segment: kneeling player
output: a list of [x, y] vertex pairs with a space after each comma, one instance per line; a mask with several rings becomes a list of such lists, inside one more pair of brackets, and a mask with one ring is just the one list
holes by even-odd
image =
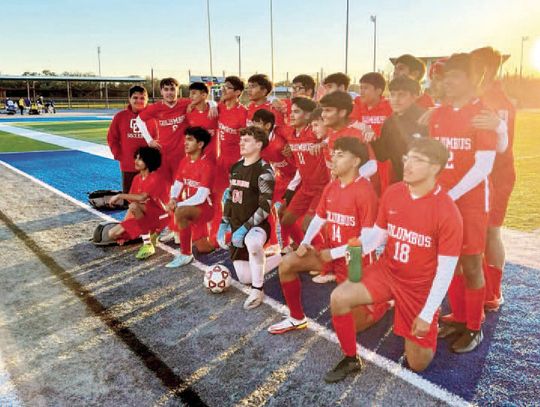
[[251, 309], [260, 305], [264, 297], [263, 289], [265, 262], [264, 246], [270, 235], [270, 227], [268, 221], [275, 182], [273, 170], [269, 164], [261, 159], [261, 152], [268, 144], [268, 138], [264, 130], [251, 126], [241, 131], [240, 146], [240, 152], [242, 159], [232, 166], [230, 172], [230, 185], [223, 198], [224, 207], [222, 222], [219, 228], [217, 240], [220, 246], [226, 248], [225, 235], [229, 227], [232, 232], [230, 253], [236, 273], [240, 282], [251, 285], [252, 289], [244, 304], [244, 309]]
[[211, 221], [214, 212], [210, 193], [214, 171], [213, 159], [206, 156], [205, 149], [211, 142], [211, 134], [202, 127], [188, 127], [185, 133], [185, 151], [186, 155], [180, 163], [175, 180], [170, 192], [170, 200], [167, 206], [168, 211], [174, 212], [176, 226], [179, 230], [180, 244], [180, 252], [166, 267], [171, 268], [180, 267], [188, 264], [193, 260], [192, 249], [193, 232], [197, 230], [202, 231], [204, 236], [199, 240], [198, 249], [202, 247], [200, 240], [206, 240], [207, 249], [202, 251], [211, 251], [210, 245], [207, 241], [207, 222]]
[[[279, 268], [280, 282], [285, 299], [290, 311], [290, 316], [268, 328], [269, 333], [280, 334], [291, 330], [305, 328], [307, 323], [301, 304], [301, 285], [298, 273], [314, 270], [322, 271], [325, 264], [330, 262], [339, 284], [347, 279], [347, 269], [344, 246], [352, 237], [358, 237], [363, 229], [373, 227], [377, 211], [377, 198], [371, 183], [358, 175], [359, 167], [368, 160], [367, 148], [358, 139], [351, 137], [343, 137], [335, 141], [332, 152], [332, 173], [336, 178], [325, 187], [318, 205], [316, 213], [309, 225], [304, 238], [296, 252], [288, 254], [283, 260]], [[325, 249], [318, 251], [310, 243], [325, 224], [327, 240]]]
[[161, 164], [161, 154], [159, 150], [151, 147], [140, 147], [135, 154], [135, 169], [139, 172], [134, 178], [128, 194], [119, 194], [112, 197], [110, 201], [111, 206], [123, 199], [130, 202], [125, 220], [109, 231], [109, 237], [120, 242], [142, 237], [144, 243], [135, 257], [140, 260], [146, 259], [155, 253], [154, 241], [156, 237], [155, 233], [161, 231], [167, 222], [166, 215], [162, 205], [166, 192], [157, 170]]
[[367, 267], [359, 283], [348, 281], [340, 285], [331, 294], [332, 322], [345, 357], [325, 377], [325, 381], [330, 383], [342, 380], [350, 373], [361, 370], [363, 365], [357, 354], [355, 326], [352, 310], [359, 305], [377, 303], [393, 299], [395, 303], [394, 333], [405, 338], [405, 353], [409, 367], [415, 371], [422, 371], [430, 364], [436, 350], [438, 309], [448, 289], [460, 253], [463, 235], [463, 225], [458, 209], [450, 197], [437, 183], [436, 178], [448, 161], [448, 152], [440, 142], [430, 139], [418, 139], [413, 142], [404, 160], [404, 181], [391, 185], [382, 197], [375, 227], [361, 237], [364, 254], [370, 252], [386, 241], [384, 253], [376, 263]]

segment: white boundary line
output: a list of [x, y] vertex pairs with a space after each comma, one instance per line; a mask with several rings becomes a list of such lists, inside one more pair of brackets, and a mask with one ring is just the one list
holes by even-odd
[[[357, 348], [360, 356], [366, 360], [396, 376], [415, 387], [436, 398], [453, 406], [470, 406], [471, 404], [462, 398], [423, 378], [417, 374], [403, 367], [395, 362], [357, 344]], [[30, 175], [16, 168], [5, 162], [0, 160], [0, 164], [16, 173], [25, 177], [52, 192], [64, 198], [78, 206], [105, 220], [117, 221], [117, 220], [100, 212]], [[309, 321], [308, 328], [320, 336], [331, 342], [338, 344], [338, 340], [334, 332], [312, 320], [308, 318]], [[286, 306], [266, 296], [264, 302], [276, 311], [282, 314], [288, 314]], [[233, 279], [232, 286], [246, 294], [249, 294], [249, 288]], [[202, 271], [206, 270], [207, 266], [196, 260], [190, 263]], [[160, 248], [169, 253], [176, 254], [175, 250], [165, 245], [157, 244]]]

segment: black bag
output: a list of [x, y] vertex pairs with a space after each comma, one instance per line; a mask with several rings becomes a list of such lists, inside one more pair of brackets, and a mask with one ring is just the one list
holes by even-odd
[[104, 209], [127, 209], [128, 203], [127, 201], [123, 200], [118, 201], [112, 208], [109, 204], [110, 199], [114, 196], [118, 194], [122, 193], [122, 191], [108, 190], [97, 190], [92, 192], [88, 193], [88, 201], [90, 205], [94, 208], [99, 210]]
[[118, 222], [104, 221], [99, 224], [96, 228], [93, 235], [92, 243], [97, 246], [104, 246], [115, 245], [117, 244], [116, 240], [110, 239], [109, 236], [109, 232], [114, 226], [118, 225]]

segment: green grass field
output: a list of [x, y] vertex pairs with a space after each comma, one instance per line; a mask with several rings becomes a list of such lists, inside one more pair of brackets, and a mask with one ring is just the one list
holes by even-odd
[[63, 150], [64, 148], [54, 145], [34, 140], [27, 138], [14, 135], [6, 132], [0, 131], [0, 153], [5, 152], [17, 152], [40, 151]]
[[[540, 129], [540, 111], [520, 111], [517, 116], [514, 149], [517, 177], [515, 188], [509, 206], [505, 226], [524, 231], [531, 231], [540, 229], [540, 143], [537, 138], [537, 133]], [[18, 126], [54, 134], [102, 144], [106, 144], [106, 136], [109, 122], [50, 122], [46, 123], [30, 123]], [[3, 137], [4, 132], [0, 138], [0, 151], [30, 151], [35, 150], [58, 149], [54, 146], [25, 139], [17, 136]]]

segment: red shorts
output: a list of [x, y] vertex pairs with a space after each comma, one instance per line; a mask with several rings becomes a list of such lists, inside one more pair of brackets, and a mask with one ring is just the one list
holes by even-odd
[[491, 209], [489, 215], [489, 227], [499, 227], [503, 225], [504, 220], [509, 200], [514, 187], [515, 181], [515, 177], [503, 182], [497, 183], [497, 186], [493, 185], [492, 192], [493, 192]]
[[146, 205], [144, 216], [140, 219], [128, 216], [121, 224], [130, 240], [131, 239], [135, 239], [142, 235], [161, 231], [166, 226], [169, 221], [169, 217], [166, 217], [160, 220], [160, 216], [166, 213], [160, 208], [158, 208], [154, 205]]
[[184, 144], [182, 144], [173, 148], [169, 147], [164, 148], [161, 150], [162, 156], [162, 164], [160, 168], [161, 174], [164, 180], [167, 184], [172, 185], [174, 180], [181, 160], [184, 158], [185, 154]]
[[299, 217], [306, 215], [313, 216], [316, 212], [317, 207], [325, 185], [319, 186], [315, 186], [303, 185], [301, 184], [299, 188], [296, 192], [290, 203], [286, 209]]
[[413, 323], [423, 309], [426, 300], [429, 294], [430, 287], [420, 287], [417, 285], [405, 285], [396, 280], [392, 272], [383, 259], [382, 259], [365, 268], [361, 281], [369, 292], [375, 304], [385, 303], [393, 299], [395, 302], [394, 333], [417, 344], [422, 347], [432, 349], [435, 353], [437, 345], [438, 323], [438, 311], [434, 316], [428, 333], [425, 337], [419, 338], [415, 336], [411, 333]]
[[282, 200], [282, 198], [286, 191], [289, 184], [292, 179], [292, 177], [280, 175], [275, 176], [275, 184], [273, 196], [272, 201], [274, 202], [278, 202]]
[[191, 227], [192, 229], [192, 240], [195, 242], [200, 239], [208, 236], [208, 224], [212, 219], [214, 215], [214, 208], [208, 204], [208, 201], [198, 206], [201, 210], [201, 213], [198, 219], [192, 223]]
[[463, 243], [461, 253], [461, 255], [476, 255], [484, 253], [485, 248], [489, 214], [481, 209], [471, 208], [465, 208], [459, 205], [457, 206], [462, 216], [463, 222]]

